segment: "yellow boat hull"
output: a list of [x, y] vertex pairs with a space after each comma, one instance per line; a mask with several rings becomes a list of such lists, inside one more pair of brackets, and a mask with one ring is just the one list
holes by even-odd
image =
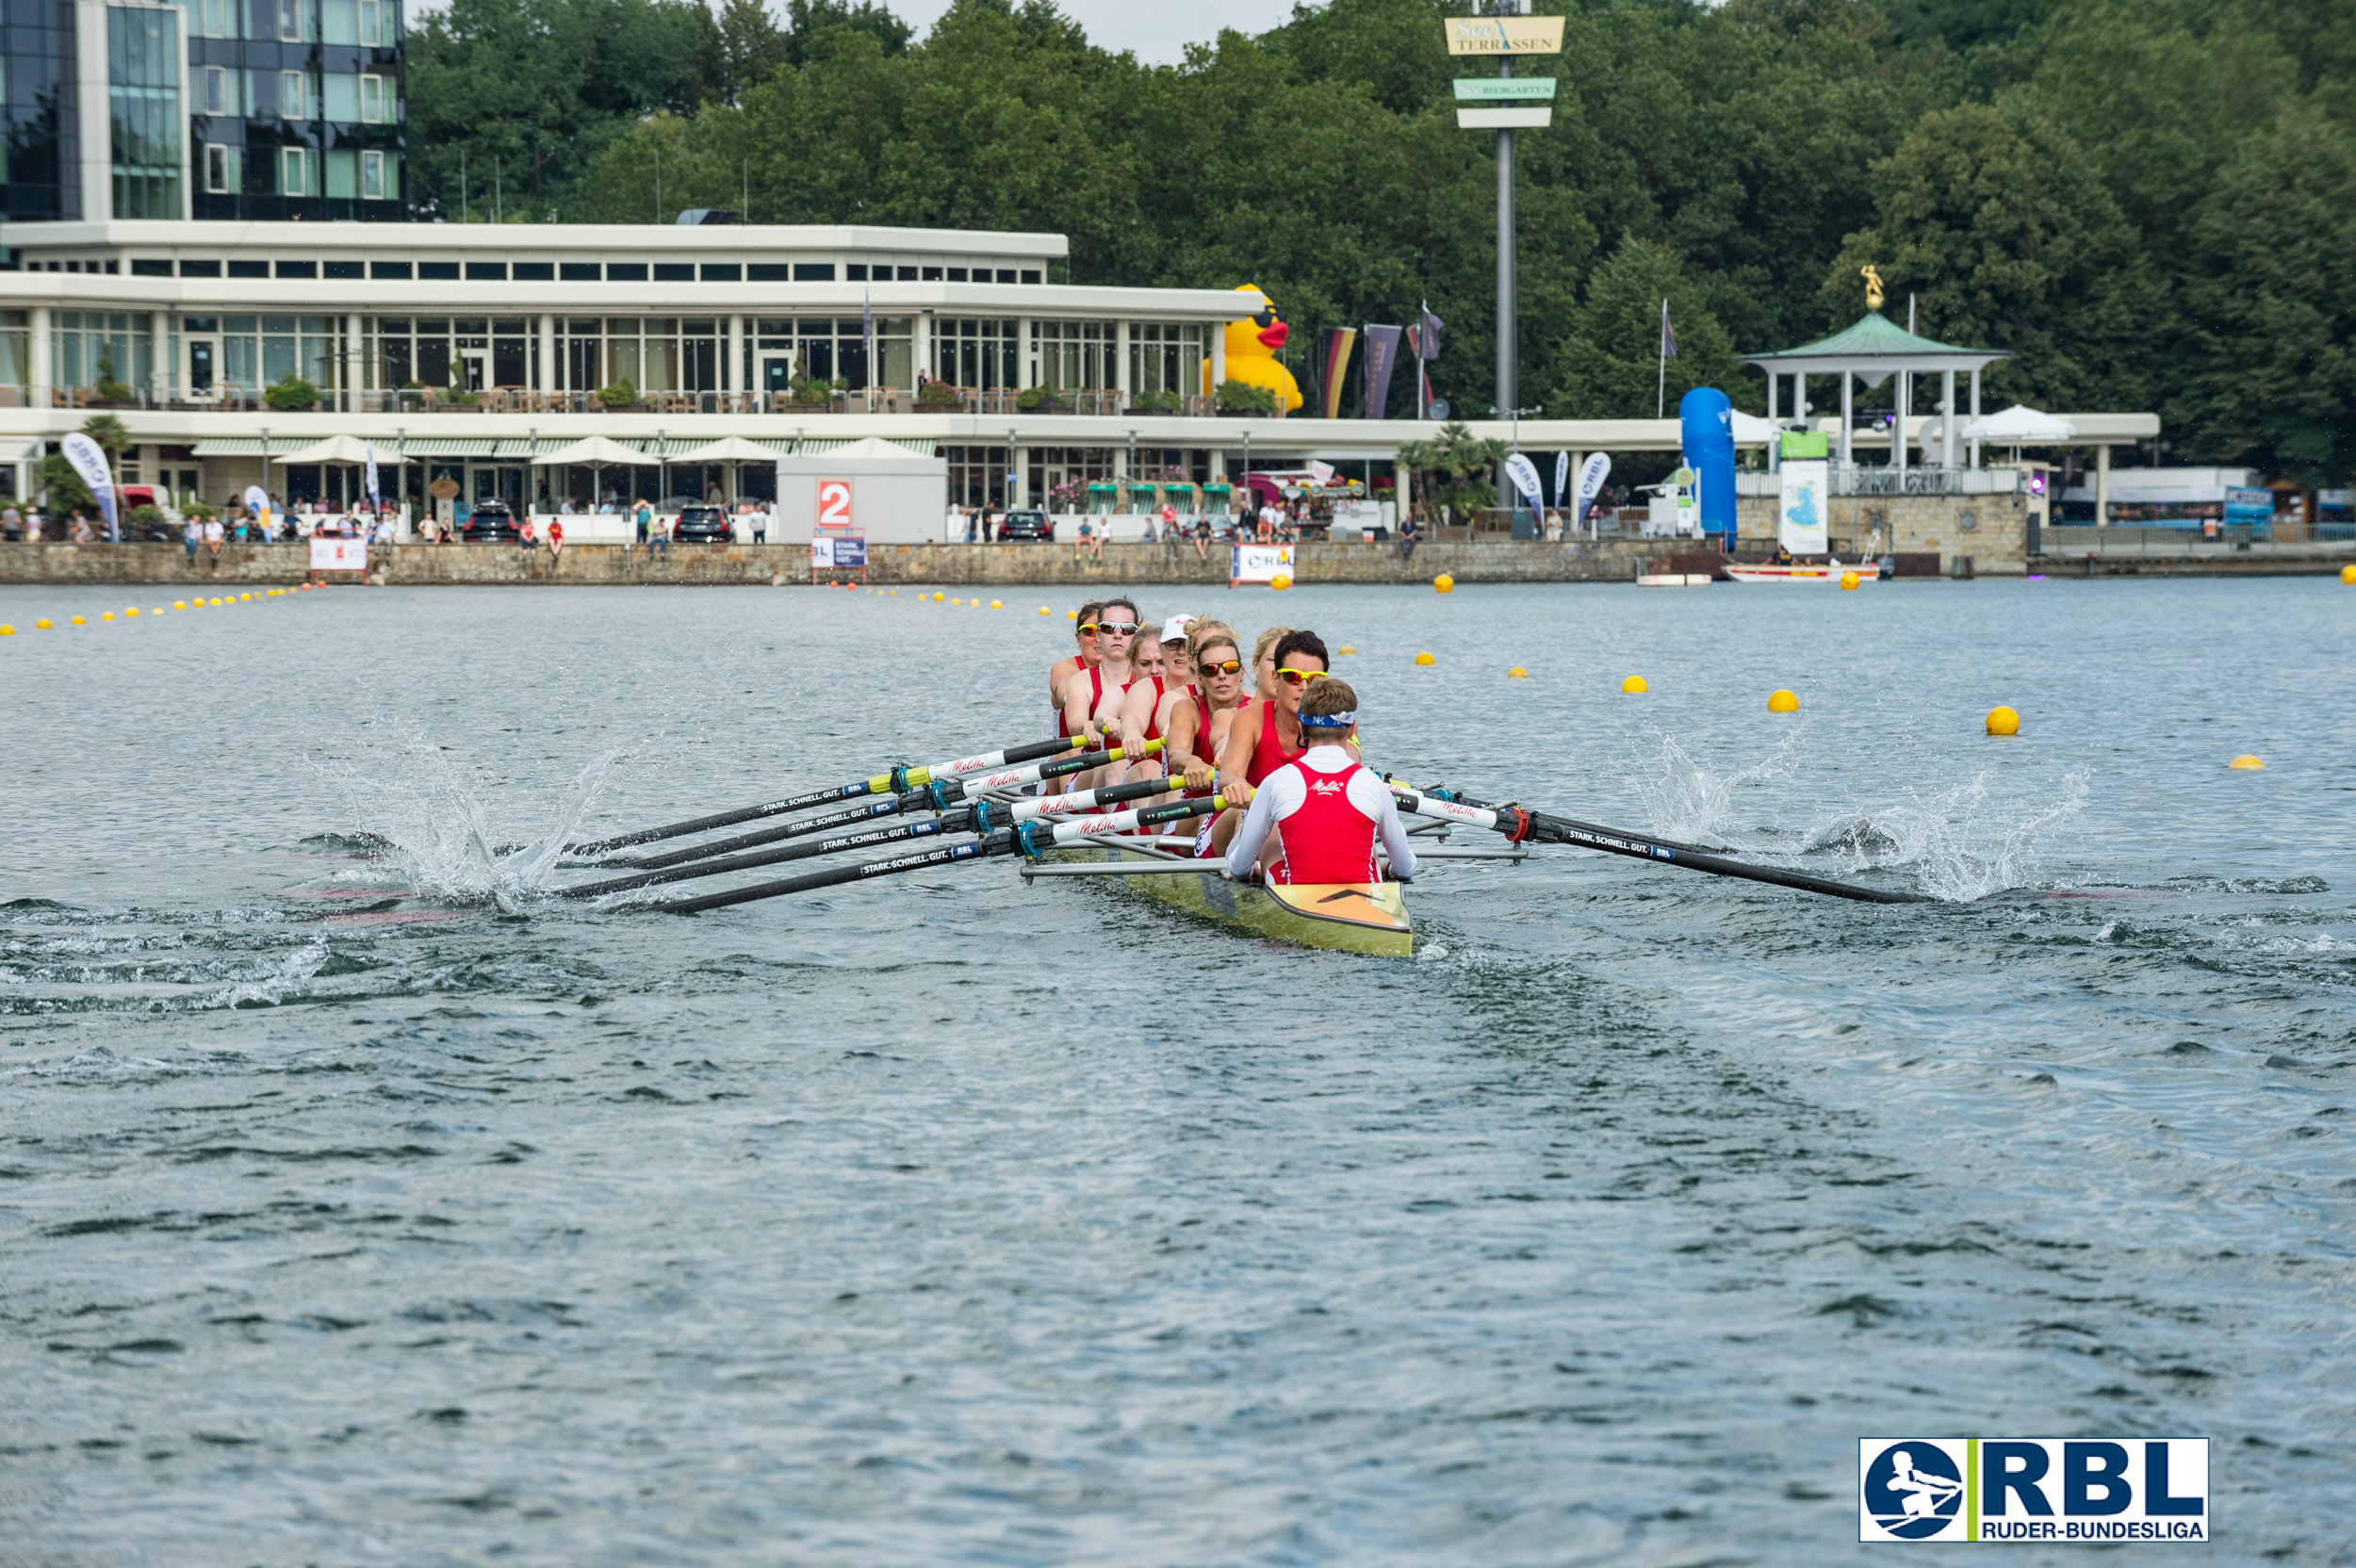
[[[1158, 874], [1090, 879], [1117, 881], [1183, 912], [1246, 929], [1271, 939], [1307, 947], [1386, 956], [1411, 956], [1414, 935], [1400, 883], [1391, 882], [1366, 884], [1256, 886], [1233, 883], [1214, 870], [1195, 874]], [[1079, 862], [1159, 861], [1173, 858], [1101, 842], [1062, 847], [1046, 858]]]

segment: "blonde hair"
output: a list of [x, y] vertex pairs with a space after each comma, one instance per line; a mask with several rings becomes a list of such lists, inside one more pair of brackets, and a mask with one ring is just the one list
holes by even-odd
[[1190, 629], [1186, 641], [1186, 653], [1189, 663], [1199, 668], [1203, 652], [1208, 647], [1223, 643], [1241, 651], [1237, 634], [1225, 623], [1214, 620], [1201, 620]]
[[1295, 629], [1280, 626], [1268, 629], [1261, 633], [1255, 643], [1252, 662], [1255, 667], [1268, 657], [1270, 651], [1280, 640], [1290, 634]]

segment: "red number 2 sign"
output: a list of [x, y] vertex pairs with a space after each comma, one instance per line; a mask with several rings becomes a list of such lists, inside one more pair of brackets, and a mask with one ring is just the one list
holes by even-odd
[[821, 530], [848, 530], [853, 523], [853, 482], [848, 479], [821, 479], [816, 482], [816, 526]]

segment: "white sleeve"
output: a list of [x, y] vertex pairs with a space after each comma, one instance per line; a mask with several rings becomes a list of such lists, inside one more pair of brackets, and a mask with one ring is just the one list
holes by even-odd
[[1397, 808], [1396, 798], [1372, 771], [1363, 768], [1351, 776], [1348, 794], [1351, 804], [1374, 821], [1396, 878], [1402, 881], [1413, 879], [1418, 865]]
[[1226, 874], [1236, 881], [1248, 878], [1254, 871], [1262, 847], [1278, 816], [1305, 799], [1305, 784], [1296, 769], [1286, 766], [1270, 775], [1254, 794], [1245, 819], [1232, 842]]

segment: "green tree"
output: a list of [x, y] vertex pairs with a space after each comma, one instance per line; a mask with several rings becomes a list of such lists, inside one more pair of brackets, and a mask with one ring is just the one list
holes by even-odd
[[1432, 439], [1402, 446], [1398, 456], [1420, 476], [1416, 491], [1435, 513], [1444, 504], [1461, 520], [1470, 512], [1493, 508], [1497, 503], [1494, 471], [1511, 452], [1508, 441], [1475, 437], [1464, 422], [1447, 422]]
[[773, 72], [790, 61], [788, 35], [775, 24], [764, 0], [723, 0], [716, 23], [720, 72], [726, 102], [735, 103], [745, 90], [766, 78]]
[[1666, 408], [1673, 411], [1685, 392], [1696, 386], [1716, 386], [1741, 402], [1753, 402], [1727, 334], [1703, 301], [1702, 290], [1680, 257], [1665, 245], [1630, 237], [1595, 271], [1570, 332], [1552, 358], [1558, 378], [1546, 401], [1550, 416], [1579, 418], [1651, 418], [1661, 404], [1661, 302], [1667, 299], [1678, 353], [1666, 361]]
[[2168, 419], [2189, 433], [2179, 445], [2218, 461], [2250, 463], [2315, 487], [2356, 478], [2356, 128], [2310, 102], [2286, 108], [2277, 125], [2248, 141], [2204, 202], [2194, 226], [2199, 270], [2186, 290], [2198, 321], [2194, 362]]
[[1874, 264], [1891, 292], [1892, 305], [1913, 293], [1922, 335], [1960, 346], [2011, 351], [1987, 373], [1999, 400], [2081, 410], [2148, 408], [2147, 355], [2153, 342], [2156, 291], [2132, 229], [2075, 142], [2026, 101], [2015, 98], [2000, 106], [1971, 104], [1923, 116], [1891, 155], [1872, 167], [1877, 221], [1848, 238], [1825, 273], [1819, 292], [1828, 325], [1845, 325], [1855, 317], [1860, 267]]

